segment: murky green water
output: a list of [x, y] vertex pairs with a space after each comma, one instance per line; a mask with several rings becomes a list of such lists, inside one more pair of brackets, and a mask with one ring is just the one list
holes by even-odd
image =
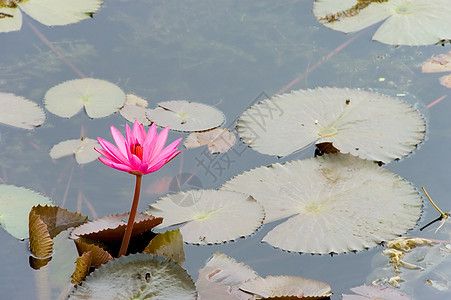
[[[237, 117], [250, 105], [283, 89], [287, 90], [328, 86], [374, 89], [391, 95], [406, 94], [400, 97], [419, 107], [428, 122], [427, 138], [410, 157], [390, 163], [387, 168], [405, 178], [418, 188], [425, 186], [440, 208], [449, 211], [451, 152], [451, 91], [438, 83], [439, 74], [421, 74], [421, 63], [431, 56], [449, 51], [451, 46], [395, 47], [370, 41], [375, 28], [371, 28], [343, 47], [336, 48], [355, 36], [330, 30], [317, 23], [311, 12], [312, 1], [107, 1], [94, 18], [69, 26], [48, 28], [25, 16], [21, 32], [0, 33], [0, 91], [23, 96], [42, 105], [43, 94], [51, 87], [66, 80], [79, 78], [79, 73], [115, 83], [127, 93], [134, 93], [147, 99], [151, 108], [161, 101], [184, 99], [214, 105], [226, 115], [226, 126], [233, 128]], [[93, 138], [100, 136], [111, 140], [108, 126], [113, 125], [124, 131], [125, 120], [118, 115], [92, 121], [83, 112], [68, 120], [48, 113], [46, 123], [31, 132], [4, 126], [0, 126], [0, 180], [5, 183], [28, 187], [50, 196], [55, 203], [73, 211], [81, 205], [81, 213], [94, 217], [130, 210], [134, 180], [133, 176], [107, 168], [98, 161], [82, 166], [77, 165], [72, 157], [52, 161], [48, 154], [50, 148], [61, 140], [78, 138], [82, 135]], [[194, 280], [212, 253], [219, 251], [247, 264], [261, 275], [296, 275], [328, 282], [334, 293], [331, 299], [341, 299], [341, 293], [349, 293], [349, 288], [363, 284], [373, 268], [372, 259], [383, 247], [343, 255], [323, 256], [285, 252], [260, 242], [263, 236], [277, 224], [269, 223], [250, 237], [221, 245], [205, 246], [184, 245], [187, 257], [185, 266]], [[239, 142], [230, 152], [210, 158], [203, 148], [184, 150], [179, 157], [159, 171], [144, 177], [140, 210], [144, 210], [168, 189], [164, 182], [169, 182], [179, 174], [194, 174], [194, 178], [178, 187], [173, 180], [169, 187], [170, 191], [195, 187], [216, 188], [234, 175], [258, 166], [313, 156], [313, 147], [280, 159], [258, 153]], [[29, 267], [27, 241], [20, 242], [0, 228], [0, 299], [54, 299], [58, 293], [46, 291], [50, 286], [46, 278], [55, 275], [36, 272]], [[415, 295], [428, 295], [428, 299], [442, 299], [443, 295], [425, 284], [416, 286]], [[407, 234], [449, 240], [449, 234], [442, 233], [434, 234], [434, 227], [421, 232], [416, 228]], [[418, 228], [437, 217], [438, 213], [427, 202]], [[78, 71], [70, 67], [30, 28], [31, 23]], [[425, 106], [443, 95], [448, 95], [443, 101], [429, 108]], [[170, 140], [187, 136], [181, 133], [171, 132]], [[88, 208], [84, 195], [94, 209]], [[284, 87], [296, 79], [288, 89]]]

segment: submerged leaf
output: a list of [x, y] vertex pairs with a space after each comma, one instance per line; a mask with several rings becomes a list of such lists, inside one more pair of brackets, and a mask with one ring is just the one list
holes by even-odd
[[53, 146], [50, 152], [50, 157], [53, 159], [58, 159], [67, 156], [75, 154], [76, 161], [80, 164], [83, 164], [91, 162], [97, 159], [100, 154], [94, 150], [94, 147], [100, 147], [100, 144], [95, 140], [88, 138], [83, 138], [79, 139], [75, 139], [63, 141]]
[[199, 276], [196, 284], [196, 288], [199, 294], [199, 299], [203, 300], [216, 299], [227, 300], [239, 299], [243, 300], [248, 299], [253, 299], [253, 296], [242, 291], [238, 288], [245, 282], [252, 279], [257, 278], [257, 274], [250, 268], [244, 264], [236, 262], [234, 259], [218, 252], [215, 252], [205, 266], [205, 267], [199, 270]]
[[154, 122], [159, 126], [164, 127], [169, 126], [170, 129], [180, 131], [202, 131], [214, 128], [220, 126], [224, 121], [224, 116], [222, 112], [215, 108], [205, 104], [183, 100], [173, 100], [159, 103], [157, 109], [147, 109], [147, 116], [150, 121]]
[[67, 81], [51, 88], [46, 93], [44, 99], [44, 104], [49, 111], [59, 116], [69, 118], [73, 116], [84, 107], [89, 117], [94, 118], [98, 118], [105, 117], [114, 113], [122, 107], [125, 101], [125, 94], [119, 87], [107, 81], [98, 79], [88, 78], [84, 78]]
[[286, 299], [305, 298], [312, 298], [317, 299], [329, 297], [332, 295], [331, 287], [327, 284], [316, 280], [292, 276], [269, 276], [265, 278], [258, 277], [243, 283], [240, 287], [240, 289], [246, 292], [251, 293], [263, 298], [277, 298]]
[[0, 223], [8, 233], [19, 239], [23, 239], [28, 238], [28, 224], [29, 214], [32, 207], [40, 204], [43, 205], [51, 205], [53, 204], [51, 200], [43, 195], [28, 189], [11, 185], [0, 184]]
[[146, 254], [136, 254], [134, 255], [124, 256], [109, 262], [89, 275], [81, 285], [76, 287], [68, 299], [152, 299], [196, 299], [196, 293], [194, 284], [185, 270], [175, 263], [164, 259], [160, 257]]
[[[114, 241], [119, 241], [123, 238], [128, 220], [129, 213], [125, 213], [123, 214], [112, 214], [89, 222], [77, 227], [72, 231], [71, 236], [72, 239], [76, 239], [80, 237], [88, 238], [92, 240], [101, 242]], [[133, 237], [148, 231], [162, 222], [162, 219], [143, 213], [137, 213], [135, 220], [131, 237]]]
[[233, 147], [236, 141], [236, 136], [227, 129], [223, 128], [217, 128], [202, 132], [195, 132], [190, 134], [186, 139], [183, 145], [188, 149], [194, 148], [206, 145], [208, 146], [208, 149], [211, 154], [227, 152], [231, 147]]
[[175, 194], [171, 194], [159, 200], [150, 206], [147, 212], [158, 217], [163, 217], [163, 222], [159, 228], [180, 224], [184, 224], [180, 228], [184, 241], [188, 243], [201, 244], [221, 243], [249, 235], [256, 231], [261, 225], [265, 216], [263, 208], [251, 197], [245, 194], [227, 191], [207, 190], [190, 190], [192, 191], [182, 192]]
[[222, 189], [246, 193], [252, 196], [264, 207], [266, 214], [265, 223], [291, 217], [271, 231], [262, 239], [275, 247], [290, 251], [313, 253], [339, 253], [359, 250], [376, 246], [383, 241], [389, 240], [398, 236], [416, 225], [421, 213], [422, 200], [415, 188], [408, 182], [373, 162], [342, 154], [330, 154], [301, 161], [297, 160], [282, 164], [274, 164], [269, 167], [260, 167], [236, 176], [224, 184]]
[[[326, 87], [313, 90], [301, 90], [277, 96], [263, 101], [247, 109], [237, 122], [237, 130], [242, 140], [255, 150], [265, 154], [284, 156], [304, 148], [312, 143], [320, 144], [328, 143], [342, 153], [348, 153], [362, 158], [386, 163], [409, 154], [425, 137], [425, 121], [416, 109], [401, 100], [380, 94], [361, 90], [342, 88], [332, 88]], [[274, 110], [281, 113], [270, 112]]]
[[[0, 121], [1, 123], [16, 127], [30, 130], [34, 128], [43, 124], [45, 120], [45, 114], [44, 110], [35, 103], [24, 98], [13, 94], [0, 93], [0, 107], [3, 107], [0, 111]], [[2, 18], [0, 17], [0, 27]]]
[[332, 29], [347, 33], [357, 31], [386, 19], [373, 36], [373, 40], [376, 40], [386, 44], [397, 45], [426, 45], [438, 43], [442, 40], [451, 39], [451, 18], [448, 17], [451, 13], [451, 6], [448, 0], [436, 0], [432, 1], [428, 0], [390, 0], [378, 1], [342, 0], [316, 0], [313, 7], [313, 13], [323, 25]]
[[440, 54], [425, 61], [422, 65], [422, 72], [425, 73], [443, 72], [450, 71], [451, 73], [451, 51], [447, 54]]
[[182, 266], [185, 261], [185, 256], [183, 238], [181, 234], [179, 229], [175, 229], [177, 230], [168, 231], [161, 233], [154, 237], [142, 253], [147, 254], [152, 254], [161, 256], [171, 260]]
[[364, 285], [356, 287], [349, 289], [358, 295], [353, 295], [343, 294], [343, 300], [361, 300], [379, 299], [402, 300], [410, 300], [411, 298], [404, 293], [394, 288], [378, 285], [371, 286]]

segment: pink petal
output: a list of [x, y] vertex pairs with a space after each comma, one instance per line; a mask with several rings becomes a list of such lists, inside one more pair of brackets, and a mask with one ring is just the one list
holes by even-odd
[[111, 133], [114, 140], [119, 150], [120, 150], [124, 157], [126, 156], [125, 143], [126, 145], [125, 140], [122, 134], [113, 126], [111, 126]]
[[101, 138], [98, 138], [97, 140], [104, 150], [108, 152], [111, 156], [115, 157], [117, 161], [123, 163], [127, 163], [128, 159], [124, 156], [118, 148], [109, 142]]
[[162, 150], [157, 156], [153, 158], [153, 160], [158, 161], [160, 160], [165, 159], [169, 156], [171, 156], [176, 150], [177, 152], [177, 148], [182, 139], [183, 138], [180, 138], [175, 141]]
[[155, 146], [157, 136], [158, 137], [155, 123], [153, 123], [150, 128], [148, 132], [145, 140], [143, 144], [142, 143], [143, 149], [143, 161], [145, 162], [149, 162], [150, 160], [151, 155], [154, 148]]
[[136, 139], [133, 134], [128, 124], [126, 124], [126, 138], [128, 147], [127, 147], [129, 151], [130, 146], [135, 144], [136, 143]]
[[138, 122], [139, 121], [135, 120], [132, 131], [135, 138], [140, 145], [143, 145], [146, 137], [146, 133], [143, 125], [138, 123]]
[[158, 156], [158, 155], [162, 150], [163, 149], [167, 139], [169, 127], [165, 127], [160, 133], [158, 136], [157, 140], [151, 155], [150, 157], [150, 161], [154, 160], [154, 158]]
[[99, 160], [106, 165], [115, 169], [122, 171], [127, 171], [125, 172], [133, 171], [133, 169], [128, 166], [121, 164], [115, 163], [103, 157], [99, 157]]

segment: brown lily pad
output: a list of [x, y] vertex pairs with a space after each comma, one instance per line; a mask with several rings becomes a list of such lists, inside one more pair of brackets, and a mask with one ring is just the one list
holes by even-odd
[[29, 244], [30, 250], [36, 258], [41, 259], [46, 259], [52, 256], [53, 248], [54, 243], [49, 233], [47, 225], [45, 223], [36, 212], [32, 209], [29, 215], [29, 235], [30, 239]]
[[100, 247], [93, 244], [88, 243], [87, 241], [81, 238], [74, 241], [76, 245], [79, 255], [81, 256], [85, 253], [91, 251], [92, 253], [91, 261], [91, 265], [97, 268], [106, 263], [110, 260], [114, 259], [113, 258], [110, 253], [109, 253]]
[[73, 279], [71, 280], [72, 284], [77, 285], [81, 283], [88, 274], [90, 269], [93, 255], [93, 251], [89, 250], [89, 251], [85, 252], [79, 257], [77, 258], [76, 263], [76, 267], [74, 272], [71, 277]]
[[57, 206], [43, 206], [39, 205], [32, 208], [35, 214], [39, 216], [46, 226], [51, 238], [53, 238], [61, 232], [69, 228], [78, 226], [84, 223], [88, 220], [88, 216], [83, 216], [78, 213], [68, 211]]
[[[71, 239], [76, 239], [80, 237], [84, 237], [96, 241], [100, 242], [121, 241], [124, 235], [127, 223], [129, 213], [122, 214], [112, 214], [93, 221], [88, 222], [74, 229], [71, 234]], [[134, 226], [133, 225], [132, 237], [139, 235], [150, 230], [154, 227], [160, 224], [163, 220], [162, 218], [158, 218], [144, 213], [138, 213], [136, 216]]]
[[175, 262], [180, 265], [183, 265], [185, 258], [183, 238], [180, 232], [180, 229], [175, 229], [177, 230], [168, 231], [161, 233], [154, 237], [148, 245], [144, 250], [143, 253], [148, 254], [152, 254], [161, 256], [169, 259]]

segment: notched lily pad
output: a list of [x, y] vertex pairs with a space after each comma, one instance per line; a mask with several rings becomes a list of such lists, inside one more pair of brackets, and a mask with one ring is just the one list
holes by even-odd
[[153, 238], [145, 249], [142, 253], [147, 254], [152, 254], [164, 257], [173, 261], [182, 266], [185, 261], [185, 256], [183, 238], [181, 234], [179, 229], [175, 229], [177, 230], [168, 231], [159, 234]]
[[[92, 240], [100, 242], [117, 241], [121, 241], [124, 235], [128, 219], [129, 212], [122, 214], [112, 214], [89, 222], [77, 227], [72, 231], [71, 236], [72, 239], [76, 239], [80, 237], [88, 238]], [[162, 222], [162, 218], [155, 217], [144, 213], [137, 213], [131, 237], [133, 237], [148, 231]]]
[[89, 241], [82, 238], [80, 238], [73, 241], [75, 242], [79, 255], [81, 256], [85, 253], [91, 251], [92, 255], [91, 256], [91, 265], [97, 268], [104, 264], [113, 259], [113, 258], [110, 253], [109, 253], [102, 248], [98, 246], [93, 244]]
[[78, 22], [91, 17], [99, 9], [103, 2], [102, 0], [30, 0], [26, 1], [22, 0], [2, 0], [0, 3], [0, 32], [6, 32], [18, 30], [21, 28], [22, 22], [22, 15], [19, 8], [29, 15], [31, 17], [41, 23], [48, 26], [61, 25], [65, 25]]
[[92, 258], [93, 255], [91, 250], [90, 250], [86, 252], [85, 252], [79, 257], [77, 258], [76, 263], [76, 267], [74, 272], [71, 276], [71, 282], [72, 284], [77, 285], [81, 283], [85, 278], [88, 274], [91, 266]]
[[[30, 130], [34, 128], [43, 124], [46, 118], [44, 110], [35, 103], [22, 97], [12, 94], [4, 93], [0, 93], [0, 107], [3, 107], [0, 111], [0, 122], [4, 124], [16, 127]], [[0, 18], [0, 27], [1, 23], [2, 18]], [[0, 17], [1, 15], [1, 7], [0, 9]]]
[[126, 100], [125, 104], [120, 110], [120, 114], [127, 120], [132, 123], [136, 120], [141, 124], [145, 126], [152, 125], [148, 118], [147, 120], [146, 113], [148, 103], [145, 99], [137, 96], [133, 94], [126, 94]]
[[222, 153], [227, 152], [230, 148], [234, 146], [236, 142], [236, 136], [226, 128], [217, 128], [202, 132], [196, 132], [192, 133], [185, 139], [184, 146], [188, 149], [194, 148], [206, 145], [208, 146], [208, 149], [211, 154]]
[[355, 251], [376, 246], [380, 243], [397, 237], [415, 226], [421, 214], [422, 200], [417, 190], [408, 182], [373, 162], [349, 155], [339, 154], [330, 154], [301, 161], [297, 160], [282, 164], [274, 164], [269, 167], [260, 167], [237, 176], [226, 182], [221, 189], [235, 191], [251, 195], [264, 207], [266, 214], [266, 223], [290, 217], [290, 218], [273, 229], [262, 239], [275, 247], [290, 251], [322, 254]]
[[29, 216], [29, 234], [30, 238], [29, 243], [30, 250], [36, 258], [41, 259], [46, 259], [52, 256], [53, 249], [53, 245], [54, 243], [49, 233], [47, 226], [44, 221], [42, 221], [39, 215], [33, 210], [31, 210]]
[[181, 300], [196, 299], [197, 294], [192, 280], [186, 271], [177, 264], [160, 257], [147, 254], [134, 254], [136, 255], [123, 256], [110, 262], [91, 273], [80, 286], [77, 286], [75, 290], [70, 294], [69, 299], [116, 299], [120, 296], [121, 299], [146, 299], [150, 298], [161, 299], [179, 299]]
[[[408, 104], [398, 99], [381, 94], [355, 89], [325, 87], [312, 90], [301, 90], [276, 96], [262, 101], [246, 110], [237, 122], [237, 130], [242, 140], [252, 148], [262, 153], [271, 155], [284, 156], [304, 148], [313, 143], [323, 146], [327, 146], [334, 152], [348, 153], [362, 158], [386, 163], [409, 154], [425, 138], [425, 121], [418, 111]], [[269, 110], [277, 110], [277, 112], [269, 113]]]
[[28, 234], [29, 214], [32, 207], [40, 204], [43, 205], [51, 205], [54, 203], [47, 197], [34, 191], [21, 187], [11, 185], [1, 184], [0, 187], [0, 223], [7, 232], [19, 239], [23, 239], [28, 238]]
[[451, 39], [451, 20], [449, 16], [451, 13], [451, 6], [448, 0], [437, 0], [433, 1], [425, 0], [396, 0], [374, 1], [346, 0], [339, 1], [335, 0], [316, 0], [313, 7], [313, 13], [323, 25], [332, 29], [348, 33], [360, 30], [386, 19], [384, 23], [380, 26], [372, 38], [385, 44], [398, 45], [426, 45], [438, 43], [442, 41]]
[[88, 138], [84, 138], [79, 139], [75, 139], [63, 141], [57, 144], [52, 147], [49, 154], [52, 159], [58, 159], [67, 156], [71, 155], [75, 155], [75, 158], [78, 164], [85, 164], [93, 161], [97, 159], [100, 154], [94, 150], [94, 147], [100, 147], [100, 144], [95, 140]]
[[46, 93], [44, 97], [44, 103], [46, 108], [51, 112], [61, 117], [70, 118], [80, 111], [84, 107], [89, 117], [94, 118], [100, 118], [108, 116], [118, 111], [125, 104], [125, 94], [119, 87], [114, 84], [104, 80], [89, 78], [85, 78], [67, 81], [51, 88]]
[[32, 210], [35, 214], [39, 216], [41, 220], [45, 223], [49, 232], [51, 238], [53, 238], [61, 232], [69, 228], [78, 226], [88, 221], [88, 217], [82, 215], [78, 213], [68, 211], [57, 206], [43, 206], [39, 205], [32, 208]]
[[150, 206], [146, 213], [163, 218], [163, 222], [158, 228], [181, 224], [180, 230], [183, 236], [184, 241], [188, 243], [203, 244], [221, 243], [249, 235], [256, 231], [262, 224], [265, 214], [263, 208], [251, 197], [246, 194], [227, 191], [209, 190], [190, 190], [192, 191], [182, 192], [175, 194], [171, 194], [159, 200]]
[[156, 123], [159, 126], [164, 127], [169, 126], [170, 129], [180, 131], [202, 131], [211, 129], [220, 126], [224, 121], [224, 116], [222, 112], [215, 108], [205, 104], [183, 100], [173, 100], [159, 103], [157, 109], [148, 109], [146, 113], [149, 120]]

